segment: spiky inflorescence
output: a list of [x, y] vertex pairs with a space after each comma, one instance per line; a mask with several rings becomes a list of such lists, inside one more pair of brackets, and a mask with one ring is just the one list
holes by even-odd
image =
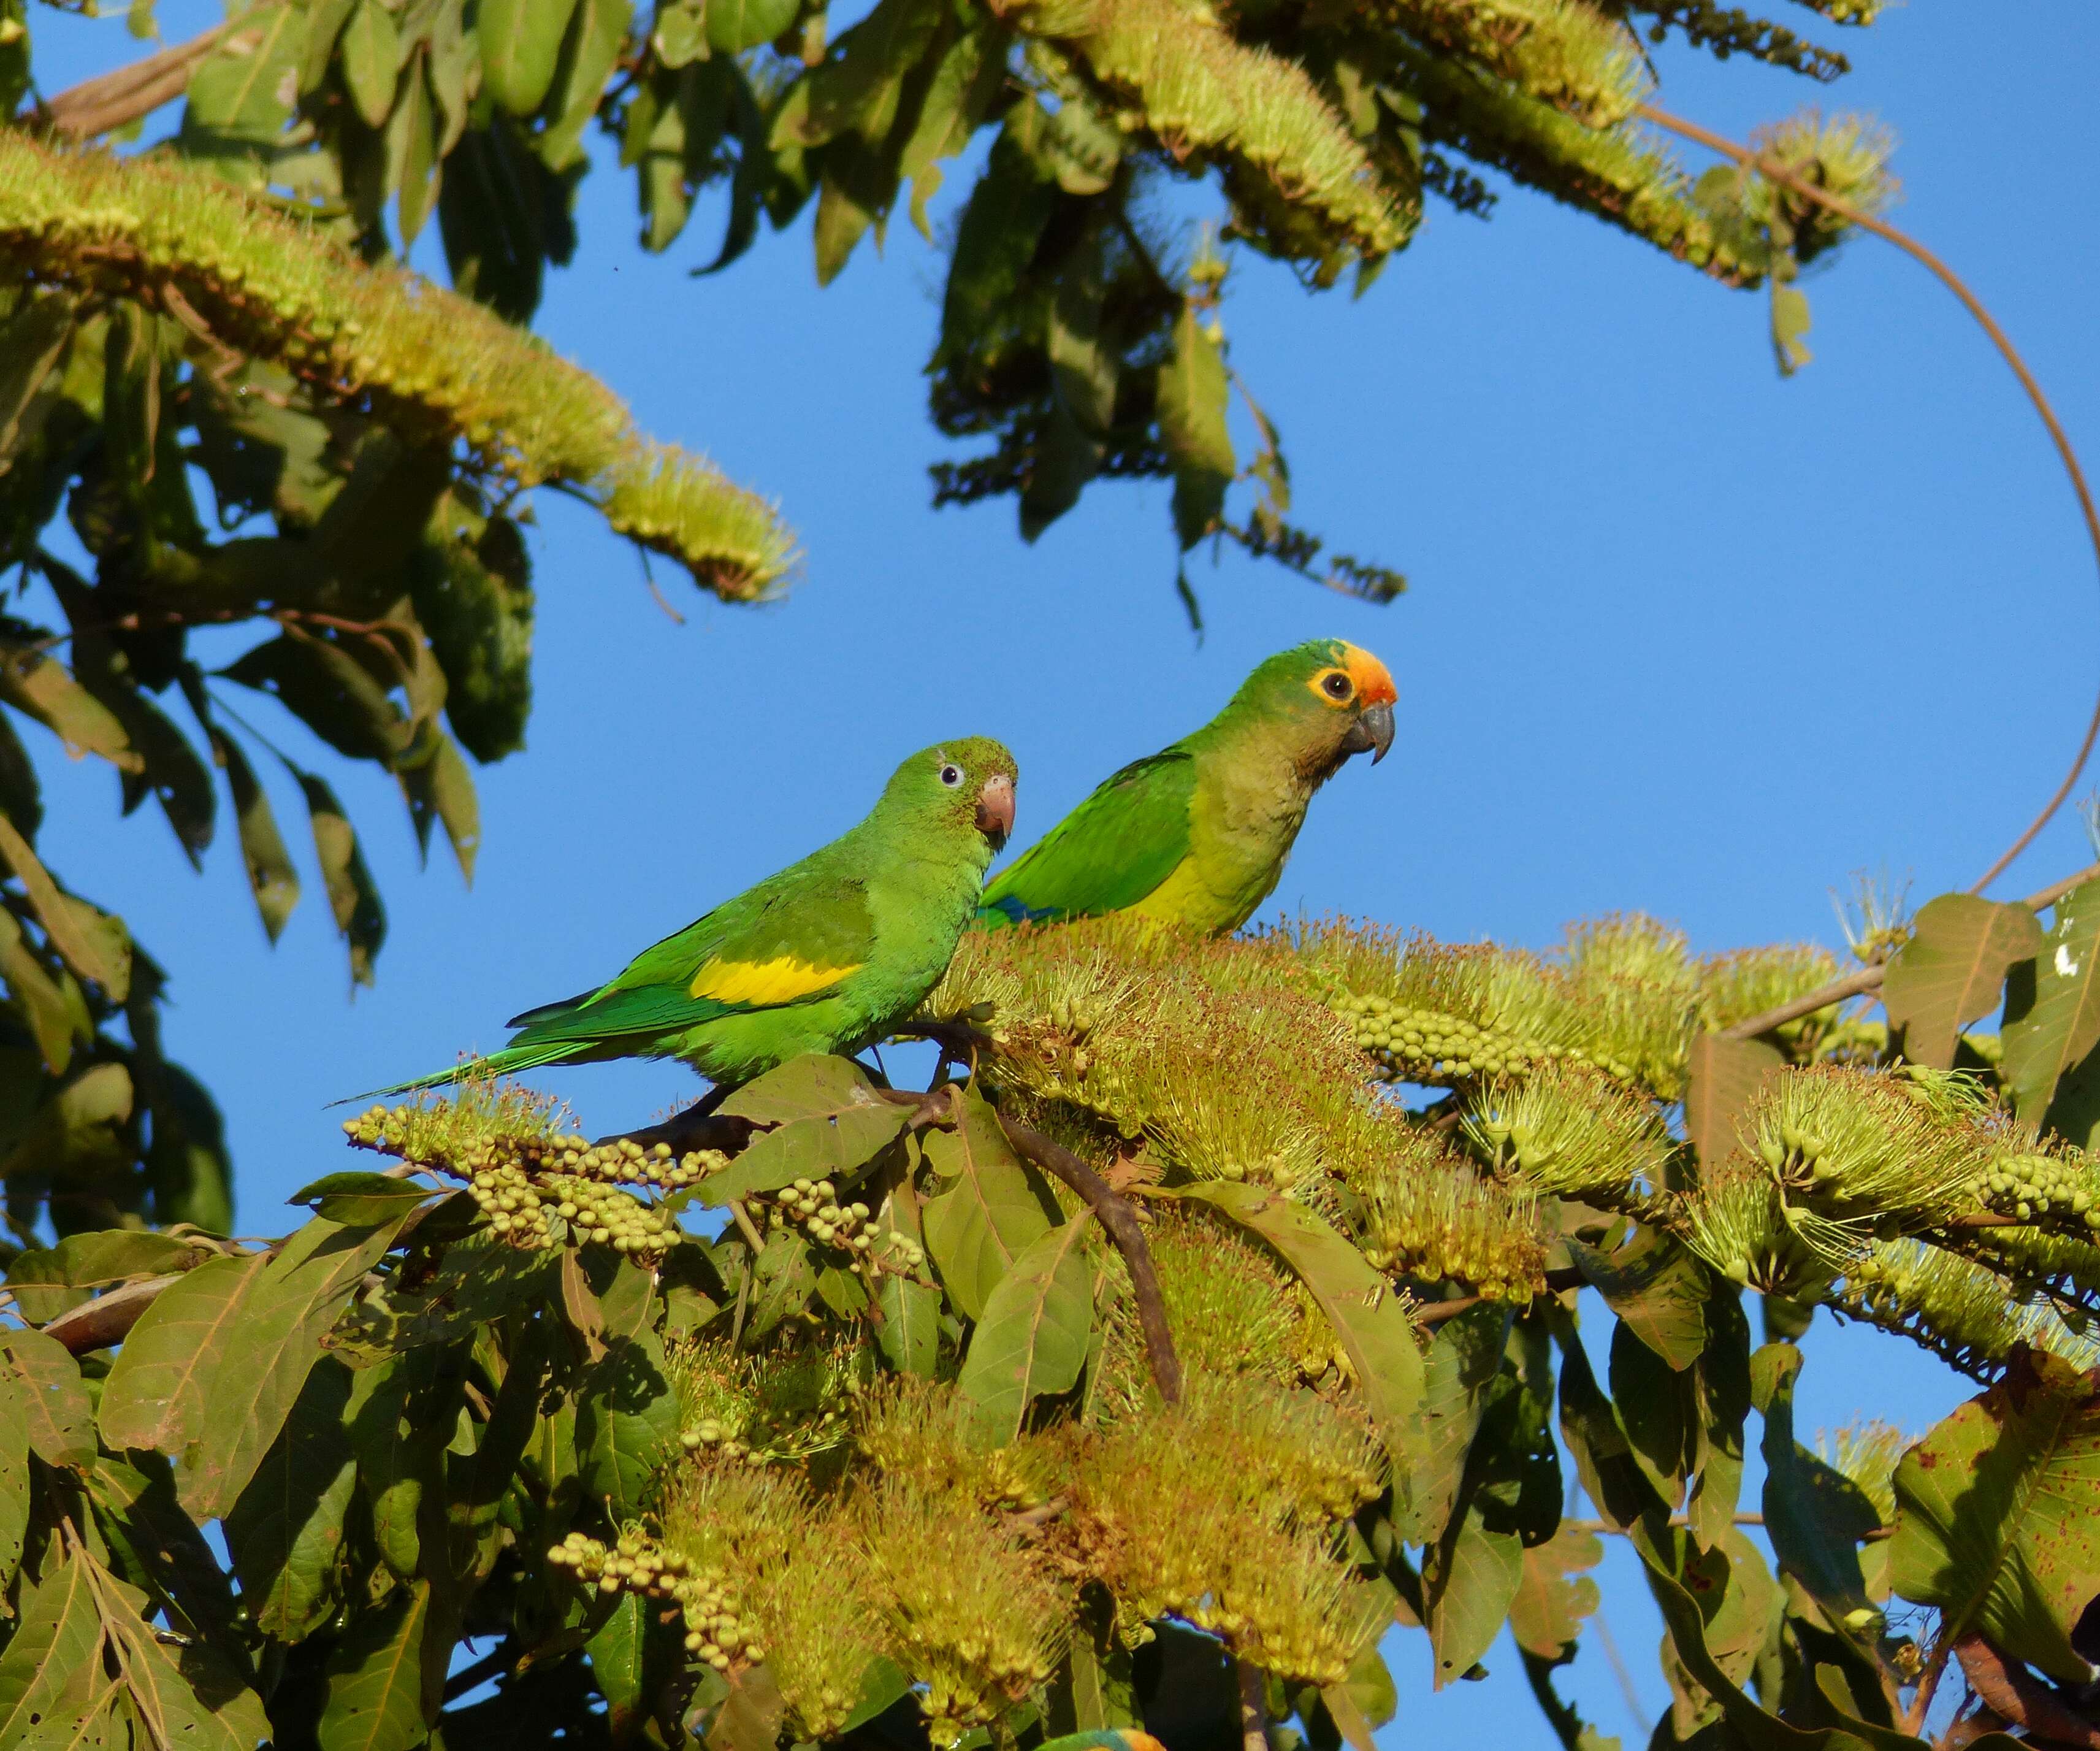
[[1824, 1461], [1858, 1487], [1876, 1509], [1882, 1526], [1894, 1525], [1896, 1510], [1893, 1472], [1904, 1452], [1914, 1439], [1900, 1429], [1875, 1419], [1848, 1425], [1833, 1432], [1818, 1434], [1817, 1451]]
[[193, 313], [218, 341], [282, 366], [326, 400], [368, 398], [404, 417], [404, 428], [441, 446], [462, 443], [488, 469], [524, 485], [562, 481], [581, 489], [618, 528], [683, 562], [702, 586], [730, 600], [763, 597], [786, 581], [796, 559], [792, 537], [771, 506], [731, 484], [702, 458], [644, 439], [623, 403], [599, 382], [474, 301], [443, 291], [404, 269], [377, 269], [216, 176], [170, 160], [51, 151], [13, 130], [0, 137], [0, 255], [42, 281], [114, 290]]
[[[1829, 117], [1812, 110], [1753, 133], [1750, 144], [1760, 157], [1776, 162], [1807, 182], [1862, 212], [1874, 214], [1894, 201], [1899, 187], [1890, 167], [1894, 138], [1882, 125], [1855, 114]], [[1766, 231], [1780, 223], [1796, 259], [1805, 263], [1827, 251], [1848, 234], [1850, 223], [1820, 204], [1810, 201], [1748, 165], [1720, 168], [1701, 180], [1701, 193], [1710, 200], [1725, 201], [1746, 226]]]
[[657, 1258], [684, 1238], [674, 1218], [660, 1205], [643, 1201], [620, 1187], [633, 1184], [668, 1192], [691, 1184], [727, 1162], [717, 1151], [693, 1152], [676, 1158], [665, 1143], [646, 1148], [629, 1139], [596, 1144], [562, 1130], [554, 1104], [511, 1085], [466, 1080], [453, 1099], [430, 1099], [390, 1108], [376, 1105], [342, 1126], [351, 1143], [463, 1181], [492, 1231], [509, 1245], [527, 1250], [596, 1244], [642, 1258]]
[[1607, 1209], [1644, 1204], [1665, 1188], [1666, 1167], [1674, 1144], [1655, 1106], [1608, 1077], [1577, 1065], [1554, 1064], [1522, 1081], [1489, 1085], [1465, 1118], [1466, 1134], [1490, 1164], [1536, 1193], [1573, 1198]]
[[[1838, 975], [1837, 958], [1820, 945], [1783, 944], [1709, 956], [1699, 963], [1699, 988], [1701, 1018], [1704, 1026], [1715, 1032], [1765, 1012], [1826, 984]], [[1782, 1039], [1793, 1038], [1806, 1030], [1819, 1033], [1830, 1013], [1825, 1010], [1780, 1029]]]
[[1418, 1128], [1397, 1126], [1386, 1152], [1348, 1165], [1344, 1180], [1357, 1200], [1352, 1218], [1364, 1255], [1376, 1269], [1394, 1275], [1429, 1280], [1457, 1277], [1488, 1298], [1526, 1302], [1542, 1287], [1546, 1239], [1536, 1195], [1529, 1186], [1507, 1186], [1486, 1179]]
[[1878, 1245], [1850, 1268], [1843, 1287], [1824, 1298], [1838, 1311], [1917, 1341], [1974, 1378], [1989, 1379], [2020, 1342], [2062, 1356], [2082, 1370], [2100, 1364], [2100, 1340], [2071, 1328], [2047, 1302], [2024, 1298], [2015, 1284], [1979, 1263], [1908, 1238]]
[[1404, 246], [1419, 218], [1419, 199], [1388, 184], [1302, 68], [1267, 51], [1243, 45], [1203, 13], [1172, 0], [1026, 0], [1001, 9], [1026, 31], [1067, 43], [1096, 79], [1133, 108], [1145, 126], [1177, 153], [1206, 153], [1251, 166], [1285, 202], [1314, 214], [1366, 258], [1378, 259]]
[[1557, 958], [1489, 945], [1453, 946], [1343, 921], [1324, 921], [1300, 928], [1299, 954], [1335, 993], [1361, 1047], [1382, 1063], [1392, 1079], [1464, 1088], [1489, 1077], [1518, 1077], [1550, 1062], [1588, 1064], [1670, 1099], [1679, 1092], [1697, 996], [1696, 972], [1677, 934], [1643, 918], [1627, 917], [1572, 927]]
[[1392, 17], [1418, 40], [1468, 56], [1533, 96], [1571, 114], [1593, 128], [1624, 122], [1648, 95], [1652, 83], [1640, 45], [1626, 27], [1578, 0], [1388, 0], [1375, 9]]
[[925, 1687], [919, 1699], [934, 1744], [951, 1745], [971, 1728], [993, 1721], [1046, 1682], [1062, 1659], [1070, 1629], [1072, 1600], [1021, 1536], [947, 1493], [929, 1492], [893, 1479], [856, 1499], [855, 1513], [871, 1563], [882, 1585], [887, 1634], [900, 1665]]
[[780, 1338], [758, 1350], [738, 1349], [722, 1333], [704, 1333], [666, 1346], [666, 1370], [682, 1408], [682, 1444], [699, 1459], [758, 1465], [775, 1461], [800, 1462], [839, 1447], [849, 1437], [853, 1398], [867, 1363], [863, 1348], [849, 1339], [827, 1344]]
[[1367, 1637], [1380, 1607], [1335, 1550], [1332, 1525], [1383, 1486], [1381, 1459], [1366, 1430], [1341, 1409], [1305, 1393], [1287, 1393], [1245, 1379], [1196, 1382], [1182, 1406], [1078, 1440], [1072, 1463], [1070, 1538], [1081, 1564], [1110, 1588], [1121, 1634], [1136, 1641], [1150, 1620], [1171, 1615], [1220, 1635], [1237, 1650], [1292, 1682], [1336, 1682]]
[[1790, 1211], [1811, 1211], [1855, 1234], [1854, 1251], [1879, 1227], [1885, 1232], [1930, 1227], [1974, 1204], [1979, 1170], [1991, 1140], [1983, 1125], [1985, 1099], [1967, 1079], [1916, 1070], [1899, 1073], [1816, 1067], [1770, 1078], [1745, 1109], [1738, 1131], [1747, 1147], [1762, 1161]]
[[1815, 1300], [1838, 1270], [1859, 1255], [1866, 1243], [1856, 1235], [1814, 1218], [1804, 1222], [1789, 1212], [1772, 1179], [1756, 1165], [1737, 1156], [1704, 1170], [1698, 1186], [1682, 1201], [1677, 1227], [1692, 1249], [1718, 1271], [1737, 1284], [1795, 1299]]
[[896, 1377], [864, 1395], [858, 1408], [856, 1439], [858, 1448], [883, 1476], [907, 1483], [927, 1497], [946, 1496], [989, 1510], [1029, 1510], [1040, 1506], [1052, 1497], [1058, 1484], [1058, 1456], [1052, 1444], [1030, 1435], [1003, 1447], [986, 1447], [973, 1428], [976, 1407], [958, 1391], [919, 1376]]

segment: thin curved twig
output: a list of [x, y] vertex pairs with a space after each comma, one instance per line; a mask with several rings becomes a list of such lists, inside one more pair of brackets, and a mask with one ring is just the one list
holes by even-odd
[[[1846, 999], [1877, 990], [1885, 979], [1888, 962], [1877, 962], [1720, 1030], [1723, 1038], [1751, 1039]], [[2020, 902], [2036, 913], [2048, 909], [2083, 883], [2100, 876], [2100, 864], [2095, 864], [2052, 883]]]
[[[1889, 241], [1931, 272], [1952, 293], [1982, 327], [2025, 391], [2051, 439], [2077, 499], [2097, 563], [2100, 566], [2100, 515], [2071, 442], [2036, 378], [2008, 337], [1978, 297], [1939, 257], [1899, 229], [1820, 188], [1767, 153], [1755, 152], [1699, 125], [1645, 104], [1638, 109], [1644, 119], [1745, 166], [1847, 222]], [[1967, 891], [1979, 895], [2027, 847], [2069, 797], [2100, 738], [2100, 699], [2097, 701], [2071, 767], [2038, 816]]]

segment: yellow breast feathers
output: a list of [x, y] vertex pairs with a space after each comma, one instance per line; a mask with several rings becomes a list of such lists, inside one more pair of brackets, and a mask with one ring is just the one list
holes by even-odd
[[733, 1004], [757, 1006], [788, 1003], [824, 990], [858, 969], [859, 963], [846, 966], [818, 966], [791, 955], [761, 962], [711, 960], [701, 967], [689, 987], [690, 996]]

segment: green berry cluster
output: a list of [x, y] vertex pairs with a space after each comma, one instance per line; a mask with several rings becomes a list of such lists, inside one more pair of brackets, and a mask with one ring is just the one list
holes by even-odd
[[619, 1253], [650, 1258], [660, 1257], [677, 1242], [682, 1234], [673, 1219], [659, 1207], [645, 1205], [629, 1193], [593, 1179], [553, 1174], [536, 1183], [518, 1167], [505, 1165], [480, 1170], [469, 1181], [468, 1192], [488, 1217], [490, 1229], [512, 1245], [527, 1250], [550, 1248], [570, 1239], [575, 1245], [608, 1245]]
[[1979, 1192], [1987, 1209], [2027, 1223], [2054, 1217], [2056, 1225], [2067, 1224], [2100, 1231], [2100, 1208], [2094, 1204], [2092, 1175], [2080, 1164], [2046, 1155], [2028, 1155], [2006, 1159], [1983, 1178]]
[[554, 1567], [572, 1570], [580, 1581], [607, 1594], [622, 1592], [674, 1601], [681, 1607], [688, 1629], [684, 1643], [687, 1652], [720, 1673], [736, 1665], [757, 1665], [765, 1657], [765, 1648], [738, 1614], [734, 1600], [721, 1575], [695, 1569], [685, 1557], [638, 1532], [624, 1532], [613, 1547], [574, 1531], [546, 1553]]
[[815, 1242], [851, 1254], [847, 1269], [854, 1274], [878, 1275], [885, 1264], [907, 1272], [922, 1267], [926, 1256], [920, 1245], [899, 1231], [872, 1227], [871, 1207], [865, 1202], [840, 1203], [836, 1186], [832, 1180], [801, 1178], [773, 1194], [754, 1196], [750, 1202], [770, 1228], [791, 1224], [803, 1227]]
[[[531, 1175], [562, 1174], [608, 1183], [641, 1185], [668, 1192], [691, 1185], [727, 1166], [728, 1156], [716, 1150], [692, 1151], [678, 1156], [666, 1142], [646, 1147], [631, 1138], [615, 1139], [595, 1145], [576, 1134], [524, 1135], [497, 1134], [463, 1136], [456, 1148], [408, 1146], [412, 1131], [433, 1132], [444, 1110], [374, 1106], [342, 1126], [352, 1142], [466, 1178], [493, 1168], [514, 1166]], [[437, 1143], [435, 1135], [415, 1138], [419, 1144]]]
[[1353, 1026], [1357, 1046], [1375, 1061], [1379, 1080], [1444, 1085], [1489, 1077], [1521, 1077], [1546, 1061], [1591, 1065], [1623, 1081], [1635, 1079], [1634, 1067], [1615, 1059], [1595, 1055], [1579, 1048], [1551, 1046], [1507, 1030], [1484, 1027], [1459, 1016], [1395, 1003], [1380, 995], [1357, 994], [1342, 998], [1335, 1007]]

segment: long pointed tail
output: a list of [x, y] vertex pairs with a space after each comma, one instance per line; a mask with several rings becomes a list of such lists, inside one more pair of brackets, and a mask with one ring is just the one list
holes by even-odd
[[485, 1080], [569, 1060], [580, 1053], [580, 1042], [567, 1041], [511, 1047], [481, 1057], [464, 1059], [452, 1067], [330, 1103], [335, 1106], [416, 1092], [449, 1086], [466, 1079]]

